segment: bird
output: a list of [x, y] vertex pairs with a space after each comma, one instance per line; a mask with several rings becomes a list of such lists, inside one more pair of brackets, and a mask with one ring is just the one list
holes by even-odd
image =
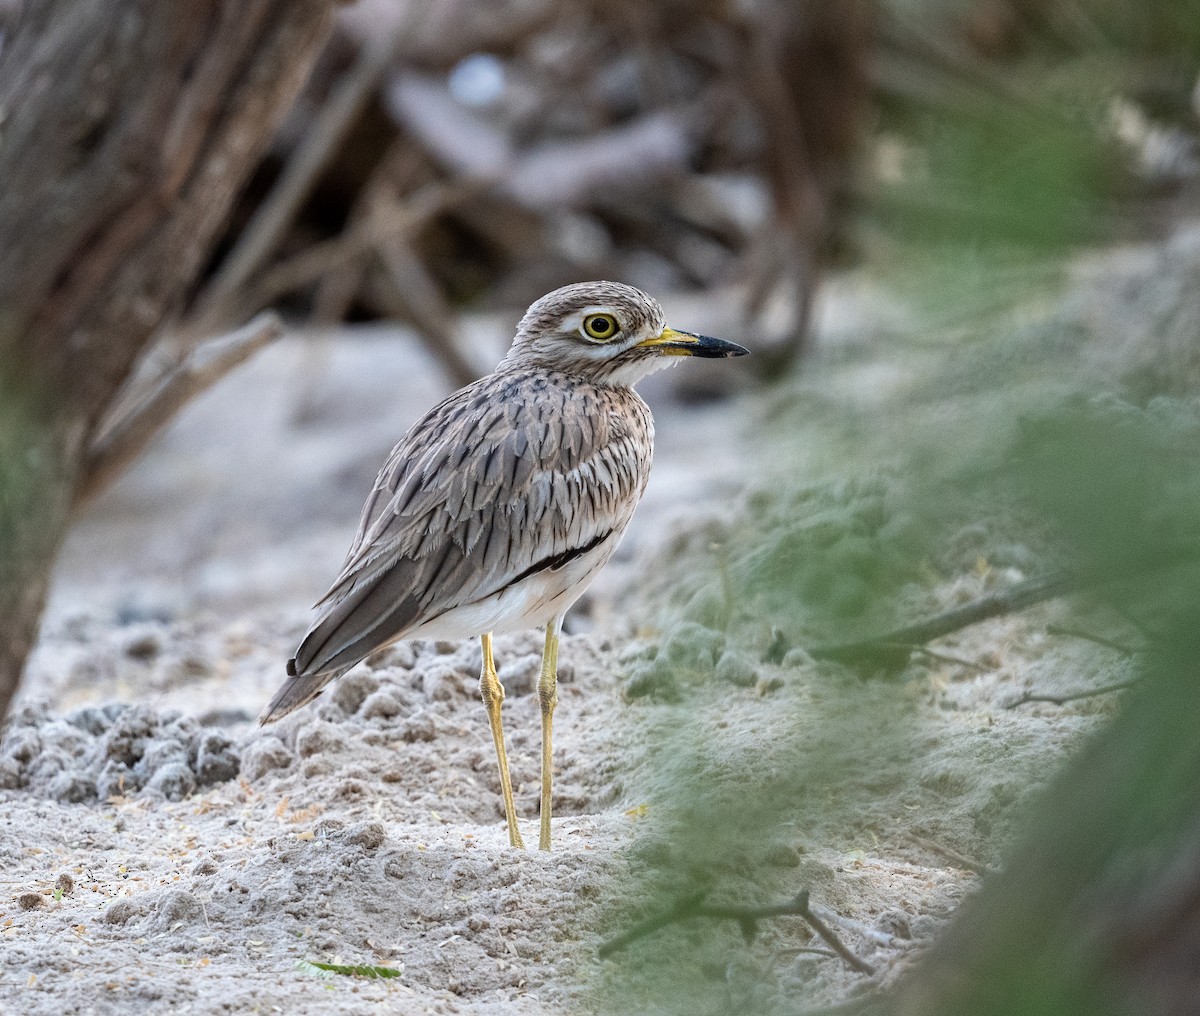
[[668, 327], [660, 303], [636, 288], [616, 282], [598, 281], [564, 286], [536, 300], [521, 319], [511, 347], [494, 371], [445, 398], [416, 422], [393, 448], [371, 489], [343, 567], [316, 608], [316, 617], [287, 666], [287, 677], [260, 717], [261, 724], [275, 721], [314, 700], [324, 687], [377, 650], [401, 640], [481, 638], [482, 658], [480, 690], [494, 741], [510, 846], [522, 849], [502, 728], [501, 707], [505, 695], [493, 657], [493, 635], [544, 627], [545, 639], [538, 688], [542, 735], [539, 848], [551, 845], [552, 722], [557, 700], [557, 657], [563, 617], [614, 552], [648, 484], [655, 430], [650, 410], [632, 386], [656, 370], [687, 357], [727, 358], [750, 352], [736, 343]]

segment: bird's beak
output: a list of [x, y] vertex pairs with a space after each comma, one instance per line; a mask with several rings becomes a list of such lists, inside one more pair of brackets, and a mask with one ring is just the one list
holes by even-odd
[[635, 347], [650, 349], [661, 355], [684, 356], [693, 356], [709, 358], [725, 358], [749, 354], [749, 350], [742, 346], [732, 342], [720, 339], [677, 330], [667, 327], [660, 335], [644, 340]]

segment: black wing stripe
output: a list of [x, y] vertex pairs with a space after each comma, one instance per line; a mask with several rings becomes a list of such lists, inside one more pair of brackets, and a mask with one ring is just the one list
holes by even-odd
[[583, 546], [569, 549], [543, 559], [530, 566], [497, 590], [497, 594], [544, 570], [559, 570], [574, 560], [594, 549], [613, 535], [614, 530], [610, 529], [601, 533]]

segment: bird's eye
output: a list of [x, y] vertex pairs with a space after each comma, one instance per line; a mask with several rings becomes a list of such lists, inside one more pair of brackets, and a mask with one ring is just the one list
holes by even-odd
[[595, 340], [606, 341], [613, 338], [620, 330], [619, 323], [613, 315], [602, 313], [590, 315], [584, 319], [582, 327], [588, 337]]

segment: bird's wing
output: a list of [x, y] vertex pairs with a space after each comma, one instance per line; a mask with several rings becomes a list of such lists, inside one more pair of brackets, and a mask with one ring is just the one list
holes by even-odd
[[543, 374], [510, 373], [492, 375], [455, 393], [419, 421], [392, 451], [369, 496], [347, 563], [319, 605], [320, 616], [298, 649], [293, 669], [298, 676], [340, 671], [410, 630], [458, 606], [480, 601], [542, 568], [557, 566], [626, 525], [647, 481], [652, 428], [649, 411], [633, 391], [555, 382]]

